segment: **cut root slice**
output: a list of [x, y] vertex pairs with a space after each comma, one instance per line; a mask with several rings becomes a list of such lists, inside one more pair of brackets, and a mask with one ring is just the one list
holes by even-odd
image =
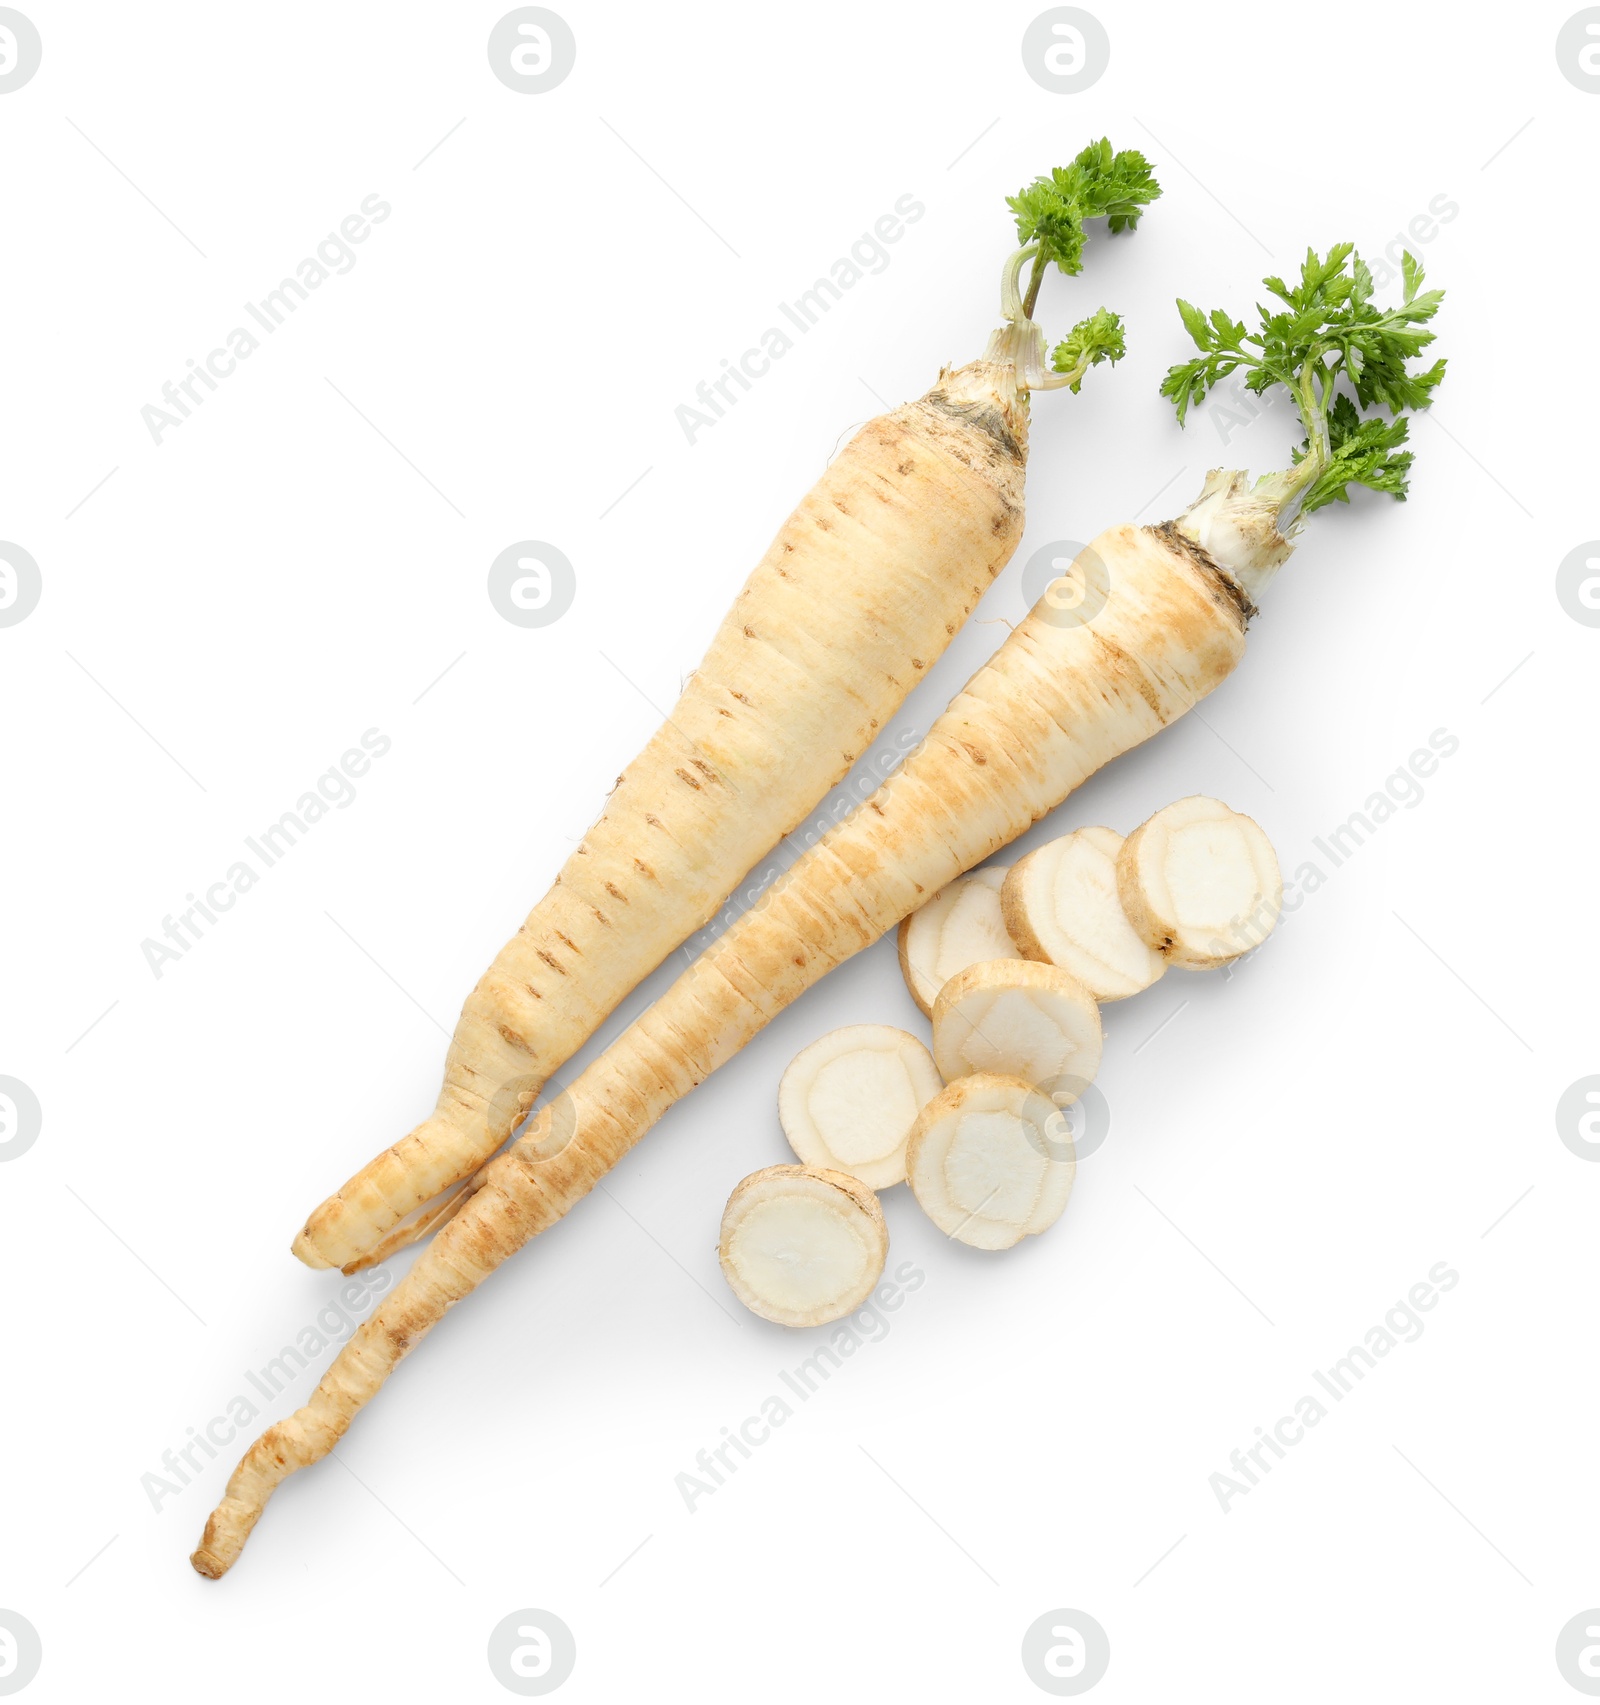
[[934, 1059], [946, 1083], [977, 1073], [999, 1073], [1043, 1090], [1060, 1105], [1068, 1105], [1095, 1076], [1101, 1059], [1102, 1033], [1098, 1007], [1085, 988], [1067, 972], [1055, 966], [1013, 958], [970, 966], [945, 983], [933, 1014]]
[[1109, 827], [1084, 827], [1029, 854], [1009, 870], [1002, 888], [1002, 912], [1008, 932], [1024, 958], [1058, 966], [1073, 975], [1099, 1001], [1122, 999], [1146, 989], [1163, 974], [1167, 961], [1141, 938], [1128, 921], [1119, 897], [1115, 863], [1124, 839]]
[[915, 1036], [891, 1026], [857, 1025], [831, 1031], [800, 1052], [786, 1070], [779, 1087], [779, 1119], [791, 1147], [802, 1164], [849, 1173], [875, 1191], [905, 1180], [905, 1146], [919, 1111], [942, 1089], [942, 1080], [930, 1052]]
[[919, 1116], [908, 1149], [908, 1182], [920, 1206], [947, 1236], [979, 1249], [1004, 1249], [1051, 1226], [1064, 1210], [1074, 1183], [1076, 1161], [1067, 1116], [1049, 1097], [1019, 1079], [983, 1072], [951, 1083]]
[[888, 1252], [888, 1230], [876, 1195], [858, 1179], [842, 1172], [804, 1166], [775, 1166], [753, 1173], [734, 1188], [724, 1213], [719, 1244], [719, 1259], [730, 1287], [747, 1308], [765, 1319], [790, 1327], [810, 1327], [839, 1319], [861, 1308], [881, 1276]]
[[973, 963], [1015, 956], [1017, 950], [1006, 930], [999, 900], [1006, 870], [990, 868], [970, 873], [947, 885], [901, 923], [898, 938], [901, 970], [911, 994], [922, 1011], [931, 1017], [940, 989], [949, 978]]
[[1143, 939], [1175, 965], [1201, 970], [1219, 967], [1260, 945], [1272, 931], [1281, 910], [1282, 884], [1280, 869], [1270, 841], [1256, 822], [1208, 796], [1191, 796], [1157, 812], [1124, 842], [1117, 864], [1119, 895], [1130, 922]]

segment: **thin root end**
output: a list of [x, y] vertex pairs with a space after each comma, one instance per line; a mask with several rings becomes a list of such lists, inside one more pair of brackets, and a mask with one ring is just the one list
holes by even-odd
[[314, 1240], [311, 1227], [309, 1223], [298, 1233], [291, 1246], [292, 1254], [304, 1264], [313, 1269], [324, 1270], [331, 1268], [336, 1264], [324, 1255]]
[[190, 1557], [191, 1564], [197, 1573], [208, 1579], [220, 1579], [231, 1567], [242, 1550], [243, 1537], [230, 1534], [225, 1538], [219, 1530], [218, 1512], [214, 1512], [208, 1521], [200, 1544]]

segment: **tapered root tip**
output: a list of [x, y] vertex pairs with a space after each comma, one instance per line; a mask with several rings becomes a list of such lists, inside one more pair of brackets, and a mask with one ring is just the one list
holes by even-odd
[[253, 1524], [241, 1524], [223, 1517], [224, 1506], [219, 1506], [206, 1522], [206, 1531], [200, 1537], [200, 1543], [189, 1555], [189, 1560], [194, 1566], [194, 1574], [205, 1575], [207, 1581], [219, 1581], [237, 1563]]
[[191, 1554], [190, 1561], [197, 1573], [209, 1579], [220, 1579], [238, 1559], [261, 1510], [228, 1498], [209, 1516], [199, 1547]]
[[296, 1237], [291, 1247], [293, 1255], [308, 1267], [319, 1270], [329, 1269], [337, 1264], [325, 1256], [314, 1241], [311, 1226], [307, 1224]]

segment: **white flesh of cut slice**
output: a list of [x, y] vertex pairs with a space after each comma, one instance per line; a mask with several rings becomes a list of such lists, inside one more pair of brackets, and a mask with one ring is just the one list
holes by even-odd
[[949, 978], [972, 963], [1015, 956], [1016, 949], [1007, 933], [1001, 912], [1000, 893], [1006, 873], [1005, 869], [984, 869], [964, 876], [947, 885], [901, 923], [898, 938], [901, 969], [911, 994], [924, 1014], [931, 1016], [940, 989]]
[[1160, 810], [1126, 840], [1118, 857], [1118, 885], [1123, 907], [1136, 931], [1173, 964], [1197, 971], [1219, 967], [1260, 945], [1272, 931], [1281, 910], [1283, 881], [1270, 840], [1253, 820], [1206, 796], [1192, 796]]
[[846, 1172], [876, 1191], [905, 1181], [905, 1145], [918, 1113], [942, 1088], [942, 1080], [928, 1048], [914, 1036], [893, 1026], [855, 1025], [831, 1031], [800, 1052], [786, 1070], [779, 1086], [779, 1119], [791, 1147], [802, 1164]]
[[1002, 910], [1008, 932], [1024, 958], [1056, 965], [1077, 978], [1098, 1001], [1122, 999], [1148, 988], [1166, 970], [1166, 961], [1136, 933], [1122, 908], [1115, 865], [1124, 839], [1109, 827], [1084, 827], [1027, 855], [1009, 870], [1002, 891]]
[[888, 1252], [888, 1231], [876, 1195], [857, 1179], [840, 1172], [801, 1166], [773, 1166], [750, 1175], [734, 1188], [723, 1215], [718, 1256], [730, 1287], [747, 1308], [765, 1319], [790, 1327], [809, 1327], [838, 1320], [860, 1309], [880, 1279]]
[[933, 1014], [934, 1059], [947, 1083], [978, 1072], [1000, 1073], [1042, 1089], [1061, 1106], [1070, 1103], [1095, 1076], [1101, 1059], [1102, 1033], [1097, 1003], [1074, 977], [1057, 967], [1016, 958], [972, 965], [949, 980], [942, 989]]
[[946, 1235], [979, 1249], [1005, 1249], [1053, 1224], [1065, 1208], [1075, 1178], [1075, 1156], [1066, 1115], [1046, 1096], [1019, 1079], [988, 1073], [962, 1078], [949, 1085], [920, 1115], [908, 1148], [908, 1182], [920, 1206]]

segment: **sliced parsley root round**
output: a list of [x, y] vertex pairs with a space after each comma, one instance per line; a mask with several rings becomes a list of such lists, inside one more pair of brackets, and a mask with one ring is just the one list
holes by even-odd
[[931, 1053], [915, 1036], [889, 1025], [856, 1025], [833, 1030], [801, 1051], [786, 1070], [779, 1086], [779, 1119], [793, 1152], [803, 1164], [849, 1173], [875, 1191], [905, 1181], [905, 1145], [919, 1111], [943, 1087]]
[[1277, 922], [1284, 892], [1278, 862], [1268, 837], [1255, 821], [1206, 796], [1191, 796], [1159, 811], [1125, 840], [1116, 866], [1122, 905], [1140, 938], [1178, 967], [1200, 970], [1217, 968], [1262, 944]]
[[1045, 1089], [1061, 1103], [1074, 1099], [1098, 1072], [1103, 1047], [1099, 1009], [1085, 988], [1070, 974], [1051, 965], [1014, 958], [970, 966], [944, 984], [933, 1014], [933, 1054], [945, 1082], [983, 1071], [1012, 1076]]
[[1057, 966], [1074, 976], [1097, 1001], [1121, 1000], [1147, 988], [1163, 974], [1167, 962], [1136, 933], [1124, 912], [1118, 893], [1116, 862], [1124, 838], [1108, 827], [1090, 825], [1045, 845], [1012, 866], [1002, 889], [1002, 906], [1008, 932], [1025, 958]]
[[940, 990], [950, 977], [974, 963], [1014, 956], [1016, 949], [1006, 929], [1001, 906], [1001, 892], [1006, 873], [1005, 868], [987, 868], [965, 876], [941, 889], [924, 905], [902, 921], [897, 937], [901, 972], [918, 1007], [931, 1018]]
[[908, 1183], [918, 1203], [945, 1235], [979, 1249], [1000, 1250], [1045, 1230], [1062, 1215], [1075, 1180], [1075, 1154], [1066, 1117], [1049, 1097], [1018, 1078], [986, 1073], [956, 1079], [920, 1115], [908, 1149]]
[[734, 1188], [723, 1215], [718, 1257], [730, 1288], [744, 1305], [762, 1318], [788, 1327], [810, 1327], [835, 1321], [860, 1309], [881, 1277], [888, 1251], [888, 1229], [875, 1193], [858, 1179], [845, 1173], [806, 1166], [773, 1166], [750, 1175]]

